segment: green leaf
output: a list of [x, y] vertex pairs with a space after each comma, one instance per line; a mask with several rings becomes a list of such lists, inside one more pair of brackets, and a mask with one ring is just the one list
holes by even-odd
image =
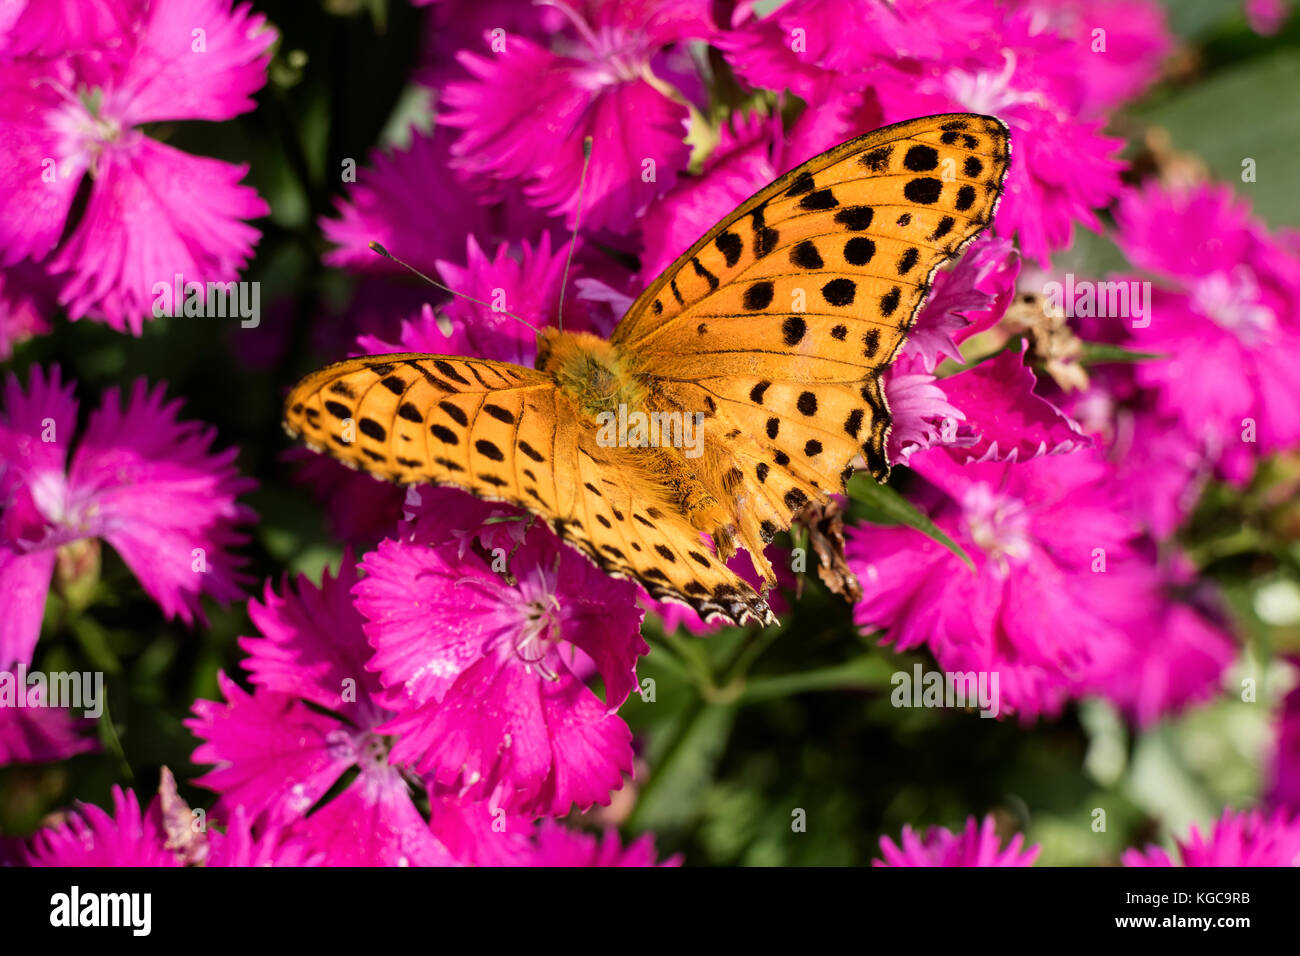
[[893, 488], [878, 483], [866, 475], [859, 473], [848, 482], [848, 493], [851, 499], [864, 506], [867, 512], [864, 517], [869, 523], [885, 526], [907, 526], [924, 534], [942, 545], [959, 558], [974, 572], [975, 568], [973, 561], [960, 546], [936, 526], [933, 522]]
[[731, 732], [735, 716], [735, 705], [698, 704], [677, 718], [668, 732], [652, 739], [646, 756], [653, 770], [638, 795], [637, 803], [628, 821], [629, 831], [664, 830], [686, 826], [697, 817], [701, 805], [711, 786]]
[[1168, 357], [1161, 353], [1153, 353], [1134, 351], [1107, 343], [1083, 341], [1080, 360], [1083, 365], [1090, 365], [1108, 363], [1132, 363], [1163, 360]]
[[[1136, 120], [1167, 129], [1175, 149], [1192, 153], [1206, 162], [1214, 179], [1232, 184], [1238, 195], [1251, 201], [1254, 213], [1274, 226], [1300, 225], [1300, 206], [1293, 200], [1300, 190], [1300, 165], [1294, 161], [1295, 117], [1300, 110], [1300, 50], [1285, 48], [1271, 55], [1252, 59], [1134, 109]], [[1244, 161], [1253, 159], [1254, 181], [1242, 181]]]

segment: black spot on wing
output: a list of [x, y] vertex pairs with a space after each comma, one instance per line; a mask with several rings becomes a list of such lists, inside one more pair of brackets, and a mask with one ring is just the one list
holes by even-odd
[[803, 318], [797, 315], [793, 315], [786, 318], [783, 324], [783, 333], [785, 345], [792, 347], [800, 343], [805, 336], [807, 329], [806, 323]]
[[765, 309], [771, 304], [774, 294], [774, 287], [772, 281], [760, 281], [752, 284], [745, 290], [743, 298], [743, 305], [746, 310], [757, 311]]
[[856, 292], [856, 284], [850, 279], [842, 277], [831, 280], [824, 285], [821, 290], [823, 297], [828, 304], [838, 307], [843, 307], [853, 303]]
[[923, 205], [931, 205], [937, 202], [942, 192], [942, 181], [932, 177], [919, 177], [908, 181], [904, 187], [904, 195], [909, 201]]
[[906, 169], [913, 172], [923, 172], [935, 169], [938, 164], [938, 152], [933, 147], [926, 145], [915, 145], [910, 147], [905, 155], [903, 164]]
[[731, 268], [736, 265], [743, 249], [743, 242], [738, 234], [724, 231], [715, 240], [715, 244], [723, 255], [727, 267]]

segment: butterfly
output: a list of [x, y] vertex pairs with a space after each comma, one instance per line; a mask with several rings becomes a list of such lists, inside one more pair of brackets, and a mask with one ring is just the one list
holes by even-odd
[[842, 490], [860, 460], [879, 482], [888, 479], [887, 441], [891, 420], [880, 374], [900, 348], [930, 288], [934, 273], [990, 225], [1011, 159], [1009, 129], [995, 117], [960, 113], [914, 119], [859, 136], [803, 163], [747, 200], [688, 249], [637, 298], [609, 338], [546, 326], [539, 331], [536, 368], [470, 357], [409, 353], [356, 357], [304, 377], [285, 399], [286, 431], [344, 463], [394, 483], [447, 485], [527, 509], [609, 574], [638, 581], [654, 599], [688, 604], [707, 620], [776, 622], [764, 598], [725, 564], [743, 546], [768, 587], [776, 580], [763, 548], [807, 506]]

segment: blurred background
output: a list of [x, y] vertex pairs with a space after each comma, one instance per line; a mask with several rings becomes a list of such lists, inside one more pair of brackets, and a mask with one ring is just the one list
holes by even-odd
[[[691, 864], [865, 864], [906, 824], [960, 827], [968, 814], [994, 813], [1003, 832], [1021, 831], [1043, 847], [1040, 864], [1115, 864], [1122, 850], [1216, 818], [1223, 807], [1256, 804], [1272, 740], [1271, 721], [1292, 677], [1277, 655], [1300, 651], [1300, 462], [1283, 460], [1244, 492], [1212, 485], [1182, 537], [1222, 586], [1243, 649], [1219, 699], [1137, 733], [1107, 704], [1091, 700], [1031, 726], [942, 709], [893, 709], [889, 675], [929, 658], [896, 654], [853, 629], [849, 606], [810, 580], [778, 630], [759, 633], [731, 628], [699, 641], [646, 626], [655, 649], [638, 671], [656, 682], [653, 705], [633, 696], [621, 711], [638, 734], [648, 782], [595, 814], [632, 835], [654, 829], [662, 853], [682, 852]], [[59, 363], [85, 397], [142, 375], [185, 398], [184, 417], [215, 424], [219, 447], [238, 446], [240, 471], [261, 483], [247, 501], [261, 517], [248, 551], [258, 581], [336, 566], [342, 550], [321, 506], [298, 485], [279, 418], [282, 394], [299, 375], [345, 354], [358, 331], [393, 330], [404, 309], [366, 317], [350, 307], [360, 279], [321, 263], [328, 246], [317, 224], [343, 192], [339, 169], [347, 157], [363, 167], [375, 147], [405, 144], [412, 124], [429, 126], [429, 101], [409, 79], [426, 58], [427, 12], [401, 0], [257, 0], [280, 35], [257, 109], [230, 122], [164, 124], [149, 133], [189, 152], [251, 165], [250, 182], [271, 206], [255, 261], [243, 278], [261, 282], [261, 326], [165, 318], [150, 321], [138, 340], [93, 323], [57, 321], [53, 334], [20, 344], [5, 369], [25, 379], [30, 365]], [[51, 594], [36, 666], [46, 670], [103, 670], [110, 698], [98, 730], [102, 750], [57, 765], [0, 767], [0, 834], [25, 834], [73, 799], [105, 804], [114, 782], [153, 792], [161, 766], [171, 767], [191, 805], [210, 805], [213, 795], [188, 785], [194, 740], [181, 724], [195, 698], [218, 698], [217, 671], [238, 672], [237, 636], [254, 632], [243, 607], [208, 604], [209, 626], [192, 630], [167, 622], [108, 548], [90, 595]], [[1257, 35], [1232, 0], [1170, 0], [1167, 21], [1181, 44], [1161, 83], [1112, 123], [1133, 163], [1194, 162], [1247, 195], [1256, 213], [1274, 227], [1300, 227], [1300, 17], [1272, 36]], [[1074, 247], [1057, 258], [1058, 268], [1094, 276], [1122, 266], [1122, 257], [1107, 240], [1081, 230]], [[1257, 159], [1257, 182], [1240, 182], [1241, 156]], [[1239, 700], [1243, 677], [1257, 681], [1257, 701]], [[807, 810], [808, 832], [791, 832], [796, 809]], [[1108, 814], [1105, 833], [1090, 828], [1096, 807]], [[429, 221], [429, 230], [455, 229], [456, 223]]]

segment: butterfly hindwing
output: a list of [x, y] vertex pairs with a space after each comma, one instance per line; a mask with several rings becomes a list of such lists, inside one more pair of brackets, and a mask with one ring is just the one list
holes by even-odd
[[654, 599], [689, 605], [706, 620], [717, 616], [739, 624], [750, 618], [763, 624], [776, 622], [767, 604], [752, 587], [725, 565], [665, 496], [663, 488], [627, 464], [626, 449], [600, 447], [593, 431], [582, 431], [578, 437], [577, 472], [583, 488], [575, 504], [572, 524], [565, 523], [556, 529], [564, 538], [575, 544], [607, 572], [639, 581]]

